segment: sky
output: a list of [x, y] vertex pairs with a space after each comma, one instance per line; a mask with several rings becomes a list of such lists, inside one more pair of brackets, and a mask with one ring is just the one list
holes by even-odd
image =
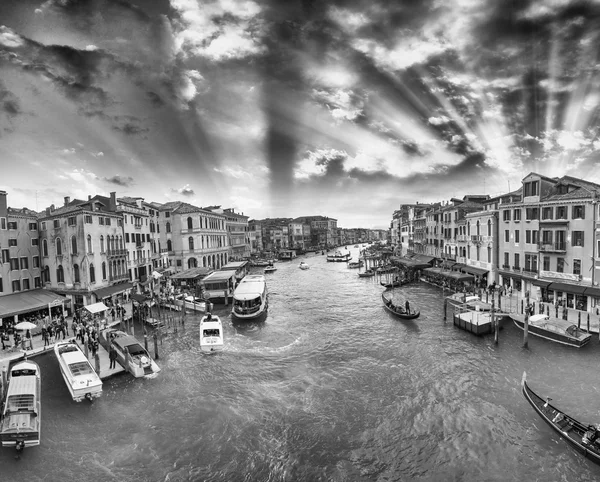
[[255, 219], [323, 214], [337, 219], [340, 227], [388, 228], [393, 212], [403, 203], [436, 202], [471, 194], [499, 195], [518, 188], [523, 177], [533, 171], [551, 177], [569, 175], [600, 183], [600, 109], [600, 0], [329, 0], [0, 0], [0, 188], [8, 192], [9, 206], [42, 210], [51, 204], [62, 205], [64, 197], [87, 199], [88, 195], [115, 193], [161, 203], [178, 200], [201, 206], [222, 205]]

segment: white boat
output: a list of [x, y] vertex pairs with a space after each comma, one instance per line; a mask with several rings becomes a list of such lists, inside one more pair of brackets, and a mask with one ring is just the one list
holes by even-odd
[[327, 255], [327, 261], [330, 262], [343, 262], [350, 261], [351, 257], [351, 255], [349, 252], [344, 254], [343, 255], [341, 251], [337, 250], [336, 250], [333, 255]]
[[[528, 328], [528, 332], [533, 335], [558, 343], [579, 348], [586, 345], [591, 339], [591, 334], [584, 332], [576, 325], [561, 319], [551, 318], [547, 315], [543, 314], [529, 316]], [[515, 324], [518, 328], [524, 330], [524, 315], [513, 315], [512, 317]]]
[[258, 317], [268, 309], [268, 292], [264, 275], [248, 275], [241, 280], [233, 294], [233, 300], [232, 315], [240, 319], [252, 319]]
[[201, 298], [196, 297], [191, 295], [186, 296], [183, 294], [176, 296], [177, 304], [182, 305], [188, 310], [196, 311], [201, 312], [205, 312], [206, 308], [205, 301]]
[[101, 396], [102, 392], [102, 381], [91, 365], [87, 358], [77, 344], [72, 342], [55, 343], [54, 350], [64, 380], [73, 400], [77, 402], [87, 399], [90, 401]]
[[311, 267], [308, 264], [303, 261], [301, 261], [299, 265], [299, 268], [305, 270], [309, 269]]
[[135, 377], [155, 378], [161, 369], [152, 358], [143, 346], [138, 341], [135, 337], [124, 332], [113, 328], [109, 328], [101, 332], [103, 345], [108, 351], [111, 345], [115, 348], [117, 355], [117, 361], [131, 374]]
[[264, 273], [270, 273], [275, 271], [278, 269], [275, 266], [271, 265], [269, 266], [268, 266], [264, 269]]
[[201, 319], [200, 326], [200, 346], [202, 351], [206, 353], [212, 353], [223, 350], [223, 330], [222, 323], [219, 317], [209, 313]]
[[38, 364], [26, 359], [13, 365], [8, 376], [8, 386], [0, 420], [0, 438], [3, 447], [14, 447], [19, 451], [26, 447], [40, 445], [41, 417], [41, 374]]

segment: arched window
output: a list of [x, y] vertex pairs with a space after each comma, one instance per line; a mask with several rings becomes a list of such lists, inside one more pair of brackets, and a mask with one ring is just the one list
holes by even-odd
[[196, 268], [197, 266], [197, 262], [196, 258], [190, 258], [188, 261], [188, 268]]
[[87, 247], [88, 253], [93, 253], [92, 244], [92, 240], [91, 235], [88, 235], [87, 238]]
[[56, 255], [58, 256], [62, 256], [62, 243], [60, 238], [57, 238], [56, 241]]
[[168, 239], [167, 242], [167, 251], [172, 251], [172, 243], [170, 239]]
[[93, 264], [90, 264], [89, 273], [90, 282], [93, 283], [95, 282], [95, 269]]
[[78, 283], [79, 281], [80, 283], [80, 277], [79, 268], [78, 264], [74, 264], [73, 267], [73, 272], [74, 282]]
[[187, 220], [187, 225], [188, 229], [192, 229], [193, 227], [193, 222], [191, 217], [188, 217]]
[[471, 233], [470, 232], [470, 222], [468, 222], [467, 225], [467, 234], [469, 237]]
[[194, 239], [191, 235], [188, 239], [189, 249], [190, 250], [194, 250]]
[[48, 244], [46, 239], [43, 239], [42, 244], [42, 254], [44, 257], [48, 257]]
[[60, 283], [64, 283], [64, 271], [62, 265], [59, 265], [57, 268], [57, 282]]
[[50, 270], [49, 266], [46, 266], [43, 271], [43, 279], [45, 283], [49, 283], [51, 282], [50, 277]]
[[105, 249], [104, 248], [104, 236], [100, 236], [100, 252], [103, 253], [104, 253]]
[[487, 227], [487, 236], [491, 236], [491, 230], [492, 226], [491, 224], [491, 220], [488, 220]]
[[170, 222], [167, 222], [166, 225], [166, 232], [169, 233], [171, 232], [171, 227]]
[[74, 234], [71, 238], [71, 244], [72, 254], [78, 254], [77, 238]]
[[203, 267], [207, 267], [207, 260], [205, 255], [203, 258]]
[[102, 279], [105, 280], [107, 279], [106, 274], [106, 262], [102, 262]]
[[480, 233], [480, 224], [479, 219], [476, 224], [476, 233], [479, 237]]

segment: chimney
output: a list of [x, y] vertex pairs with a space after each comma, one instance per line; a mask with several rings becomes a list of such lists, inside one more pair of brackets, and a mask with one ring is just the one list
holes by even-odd
[[88, 201], [92, 200], [91, 199], [91, 195], [88, 194]]
[[46, 216], [50, 216], [50, 208], [48, 208], [50, 207], [46, 208], [45, 213], [46, 211]]
[[111, 192], [110, 195], [109, 211], [114, 212], [116, 211], [116, 192]]
[[55, 209], [55, 205], [53, 204], [51, 204], [50, 209], [51, 214]]
[[7, 208], [8, 210], [7, 201], [7, 195], [6, 191], [0, 190], [0, 217], [7, 217]]
[[64, 199], [64, 206], [67, 206], [68, 205], [70, 201], [70, 197], [69, 196], [65, 196]]

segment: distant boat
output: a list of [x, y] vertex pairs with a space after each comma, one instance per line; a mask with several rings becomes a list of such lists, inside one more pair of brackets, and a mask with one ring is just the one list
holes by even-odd
[[299, 265], [299, 268], [305, 270], [309, 269], [311, 267], [308, 264], [303, 261], [301, 261]]
[[271, 264], [264, 269], [264, 273], [270, 273], [278, 270], [277, 269], [277, 268]]
[[404, 279], [399, 279], [401, 280], [396, 280], [389, 282], [387, 282], [381, 281], [380, 284], [388, 289], [402, 286], [403, 285], [408, 284], [408, 280]]
[[74, 401], [79, 402], [85, 399], [90, 401], [101, 396], [102, 392], [102, 382], [100, 378], [93, 368], [88, 360], [77, 344], [73, 342], [55, 343], [54, 350], [63, 378], [71, 396]]
[[224, 343], [223, 338], [223, 330], [222, 323], [219, 317], [209, 313], [202, 318], [200, 324], [200, 343], [201, 351], [205, 353], [212, 353], [223, 350]]
[[375, 273], [372, 269], [367, 269], [367, 270], [361, 273], [360, 271], [358, 274], [358, 276], [363, 278], [372, 277], [376, 274]]
[[600, 441], [598, 425], [585, 425], [549, 403], [550, 398], [543, 398], [532, 390], [528, 385], [526, 379], [526, 373], [524, 372], [522, 378], [522, 391], [525, 397], [535, 410], [550, 427], [563, 439], [577, 451], [597, 464], [600, 464]]
[[336, 250], [333, 255], [327, 255], [327, 261], [330, 262], [345, 262], [350, 261], [351, 257], [351, 253], [342, 254], [340, 250]]
[[360, 260], [359, 261], [353, 262], [349, 262], [348, 264], [348, 268], [359, 268], [364, 266], [364, 261]]
[[27, 447], [35, 446], [40, 444], [41, 419], [41, 374], [39, 365], [31, 360], [26, 359], [13, 365], [8, 376], [8, 386], [0, 420], [0, 439], [3, 447], [14, 447], [19, 451]]

